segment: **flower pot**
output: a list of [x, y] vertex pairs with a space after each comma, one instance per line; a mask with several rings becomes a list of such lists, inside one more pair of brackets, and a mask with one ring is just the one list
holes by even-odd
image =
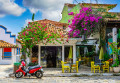
[[120, 70], [120, 64], [119, 66], [119, 72]]
[[113, 72], [113, 67], [110, 67], [110, 72]]
[[113, 69], [115, 73], [119, 73], [119, 69], [120, 71], [119, 67], [113, 67]]

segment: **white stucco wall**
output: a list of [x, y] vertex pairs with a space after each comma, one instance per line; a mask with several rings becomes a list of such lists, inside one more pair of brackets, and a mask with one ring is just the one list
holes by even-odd
[[[20, 60], [20, 58], [22, 54], [22, 52], [19, 53], [21, 54], [17, 54], [17, 48], [16, 49], [16, 53], [15, 51], [16, 57], [14, 58], [16, 58], [15, 62], [19, 62]], [[16, 40], [16, 44], [18, 47], [19, 48], [21, 49], [22, 47], [22, 45], [17, 41]]]
[[16, 40], [16, 45], [20, 48], [22, 48], [21, 44], [17, 41]]
[[12, 58], [10, 59], [2, 59], [2, 48], [0, 48], [0, 64], [5, 65], [13, 64], [12, 63]]
[[1, 64], [2, 56], [2, 48], [0, 48], [0, 62]]
[[10, 43], [16, 45], [16, 42], [14, 41], [16, 41], [14, 37], [10, 37], [10, 33], [6, 33], [5, 30], [6, 29], [1, 28], [1, 25], [0, 27], [0, 40], [2, 40]]
[[100, 36], [99, 33], [96, 33], [96, 34], [92, 36], [92, 35], [88, 38], [86, 39], [99, 39]]

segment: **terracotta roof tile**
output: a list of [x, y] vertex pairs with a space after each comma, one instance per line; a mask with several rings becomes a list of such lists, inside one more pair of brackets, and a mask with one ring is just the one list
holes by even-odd
[[69, 25], [67, 23], [63, 23], [59, 22], [46, 19], [41, 20], [36, 21], [34, 21], [39, 23], [42, 24], [49, 24], [49, 23], [58, 27], [64, 27], [62, 26], [67, 27]]
[[20, 43], [22, 43], [22, 40], [18, 39], [15, 40], [18, 41]]
[[[116, 7], [118, 5], [116, 4], [97, 4], [91, 3], [93, 4], [89, 3], [82, 3], [79, 5], [88, 5], [89, 6], [90, 5], [95, 6], [99, 5], [100, 6], [111, 6]], [[77, 5], [75, 4], [66, 3], [65, 5], [69, 6], [67, 7], [73, 7]]]
[[13, 48], [17, 48], [17, 46], [9, 43], [2, 40], [0, 40], [0, 48], [11, 48], [9, 47]]
[[[56, 31], [59, 35], [60, 34], [64, 35], [64, 38], [68, 37], [68, 33], [65, 29], [61, 28], [58, 27], [49, 23], [50, 24], [47, 24], [48, 31]], [[48, 32], [48, 33], [49, 33], [50, 32]]]

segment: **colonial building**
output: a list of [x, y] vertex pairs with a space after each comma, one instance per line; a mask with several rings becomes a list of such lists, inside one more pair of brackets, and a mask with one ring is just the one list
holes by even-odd
[[11, 32], [8, 32], [6, 27], [5, 27], [1, 25], [0, 26], [0, 64], [13, 64], [14, 62], [18, 62], [20, 58], [21, 53], [20, 50], [22, 47], [19, 41], [20, 40], [16, 40], [16, 36], [15, 35], [11, 35]]
[[[68, 61], [68, 57], [70, 49], [70, 47], [72, 47], [72, 51], [73, 55], [72, 54], [72, 59], [71, 59], [73, 63], [76, 63], [76, 59], [77, 61], [80, 57], [84, 62], [89, 64], [91, 60], [93, 60], [94, 57], [92, 57], [100, 54], [96, 54], [94, 53], [98, 53], [99, 49], [99, 42], [100, 34], [98, 33], [94, 35], [89, 37], [87, 42], [83, 42], [83, 38], [70, 38], [68, 41], [70, 42], [66, 42], [66, 40], [64, 39], [61, 44], [57, 42], [54, 43], [56, 44], [47, 43], [49, 44], [45, 45], [42, 43], [38, 43], [34, 48], [33, 46], [32, 53], [33, 57], [37, 57], [38, 63], [44, 67], [60, 67], [61, 65], [61, 61]], [[106, 18], [107, 22], [107, 23], [104, 29], [104, 26], [101, 32], [104, 37], [104, 38], [106, 42], [106, 47], [108, 47], [107, 43], [112, 39], [112, 41], [117, 42], [117, 29], [120, 28], [120, 13], [113, 12], [109, 12], [109, 10], [117, 6], [115, 5], [117, 4], [92, 4], [88, 3], [74, 4], [70, 4], [66, 3], [64, 6], [62, 13], [62, 18], [59, 22], [48, 20], [47, 19], [36, 21], [39, 23], [43, 23], [48, 24], [49, 29], [56, 30], [57, 30], [61, 33], [63, 33], [67, 35], [68, 21], [68, 20], [72, 18], [72, 16], [70, 16], [67, 14], [71, 12], [78, 13], [81, 8], [83, 7], [87, 7], [92, 6], [94, 9], [99, 8], [104, 8], [106, 12], [104, 12], [104, 15], [109, 16]], [[91, 53], [93, 54], [90, 55], [90, 53]], [[88, 53], [89, 52], [89, 55]], [[89, 58], [86, 58], [87, 57]]]

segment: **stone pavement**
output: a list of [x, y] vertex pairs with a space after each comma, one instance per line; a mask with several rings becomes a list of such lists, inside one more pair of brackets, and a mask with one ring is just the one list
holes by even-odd
[[[120, 83], [120, 76], [113, 76], [112, 77], [113, 73], [105, 73], [105, 75], [102, 74], [104, 73], [98, 74], [100, 73], [91, 73], [89, 66], [88, 68], [85, 68], [85, 66], [81, 66], [81, 68], [79, 68], [79, 73], [63, 73], [61, 72], [61, 68], [43, 68], [44, 70], [44, 76], [40, 79], [39, 79], [35, 77], [25, 77], [18, 79], [14, 77], [9, 77], [7, 76], [11, 73], [13, 73], [13, 65], [0, 65], [0, 83]], [[104, 76], [101, 76], [102, 75]]]
[[9, 76], [9, 74], [13, 72], [13, 65], [0, 65], [0, 78], [4, 78]]
[[91, 68], [83, 65], [81, 65], [79, 69], [79, 73], [62, 73], [62, 72], [61, 68], [43, 68], [44, 70], [44, 76], [47, 77], [82, 77], [85, 76], [83, 77], [88, 76], [120, 76], [120, 73], [101, 73], [103, 72], [99, 73], [91, 73]]
[[[44, 77], [79, 77], [94, 76], [120, 76], [120, 73], [115, 74], [117, 73], [91, 73], [91, 71], [90, 67], [85, 66], [81, 65], [79, 69], [79, 73], [62, 73], [61, 68], [43, 68], [44, 72], [43, 76], [44, 74]], [[10, 77], [8, 76], [13, 77], [14, 77], [13, 70], [13, 65], [0, 65], [0, 78]]]
[[10, 78], [2, 79], [0, 77], [0, 83], [120, 83], [120, 76], [118, 77], [108, 77], [104, 76], [102, 77], [96, 76], [98, 77], [44, 77], [40, 79], [34, 78], [22, 78], [18, 79], [14, 78]]

